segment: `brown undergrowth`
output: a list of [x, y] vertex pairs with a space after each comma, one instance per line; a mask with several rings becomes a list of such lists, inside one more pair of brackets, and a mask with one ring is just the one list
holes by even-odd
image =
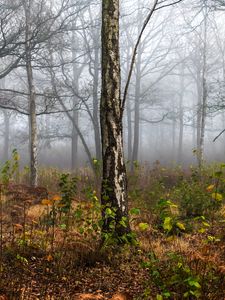
[[[215, 177], [203, 175], [200, 180], [193, 171], [167, 170], [157, 164], [154, 169], [137, 169], [129, 178], [131, 223], [139, 244], [134, 246], [126, 245], [122, 249], [114, 245], [100, 247], [100, 209], [97, 189], [90, 174], [78, 175], [73, 183], [69, 178], [64, 179], [69, 190], [64, 191], [68, 198], [63, 197], [59, 187], [54, 187], [53, 192], [45, 187], [32, 189], [25, 185], [9, 183], [2, 194], [1, 239], [1, 253], [0, 299], [128, 299], [223, 299], [225, 292], [224, 276], [225, 272], [225, 257], [224, 210], [222, 201], [217, 198], [224, 193], [222, 179], [218, 184]], [[187, 183], [193, 188], [185, 194], [185, 203], [180, 197], [184, 195]], [[216, 199], [212, 199], [211, 194], [216, 185], [217, 183]], [[195, 202], [202, 214], [195, 215]], [[205, 204], [199, 203], [199, 197], [203, 197]], [[189, 207], [189, 211], [185, 211], [185, 204]]]

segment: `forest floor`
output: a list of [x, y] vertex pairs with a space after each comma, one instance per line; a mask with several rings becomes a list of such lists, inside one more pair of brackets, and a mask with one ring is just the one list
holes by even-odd
[[132, 244], [128, 243], [123, 247], [118, 247], [111, 236], [106, 244], [100, 246], [101, 209], [99, 202], [98, 182], [95, 181], [89, 170], [82, 170], [75, 176], [63, 174], [54, 169], [40, 170], [40, 187], [33, 189], [26, 186], [26, 176], [21, 175], [18, 183], [11, 180], [1, 185], [0, 260], [0, 299], [116, 299], [120, 300], [139, 299], [214, 299], [221, 300], [225, 299], [225, 201], [225, 169], [223, 164], [205, 167], [201, 174], [194, 168], [183, 171], [179, 168], [165, 170], [157, 162], [153, 168], [138, 167], [133, 174], [129, 174], [129, 196], [130, 222], [135, 236]]

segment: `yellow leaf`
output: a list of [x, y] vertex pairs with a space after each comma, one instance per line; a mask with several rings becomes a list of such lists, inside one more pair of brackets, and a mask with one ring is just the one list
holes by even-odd
[[169, 242], [176, 240], [176, 236], [172, 235], [166, 238], [168, 239], [165, 239]]
[[41, 202], [42, 205], [52, 205], [52, 201], [48, 199], [43, 199]]
[[213, 184], [211, 185], [209, 185], [206, 189], [207, 192], [210, 192], [214, 189], [215, 185]]
[[98, 201], [98, 200], [97, 196], [95, 196], [92, 198], [96, 201]]
[[179, 222], [177, 222], [176, 225], [179, 229], [185, 231], [185, 227], [183, 223]]
[[220, 193], [212, 193], [212, 198], [217, 201], [222, 201], [223, 197]]

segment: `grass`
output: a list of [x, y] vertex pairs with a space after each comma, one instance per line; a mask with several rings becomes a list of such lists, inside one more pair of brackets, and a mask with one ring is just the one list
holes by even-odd
[[62, 175], [58, 169], [41, 169], [40, 176], [43, 188], [31, 189], [26, 186], [26, 175], [18, 180], [24, 184], [8, 182], [2, 194], [2, 214], [1, 218], [2, 230], [1, 245], [2, 249], [0, 285], [0, 295], [6, 299], [79, 299], [79, 293], [95, 294], [104, 299], [111, 299], [116, 292], [126, 292], [134, 299], [223, 299], [225, 292], [224, 276], [225, 272], [225, 236], [224, 232], [225, 222], [225, 208], [224, 204], [225, 192], [224, 183], [225, 177], [223, 165], [205, 167], [200, 177], [196, 169], [182, 170], [180, 168], [166, 169], [157, 164], [154, 168], [138, 167], [133, 174], [129, 174], [129, 203], [131, 211], [131, 226], [137, 237], [139, 244], [135, 246], [126, 245], [122, 249], [114, 245], [102, 248], [100, 242], [100, 228], [101, 208], [99, 204], [99, 188], [89, 170], [80, 170], [75, 177]]

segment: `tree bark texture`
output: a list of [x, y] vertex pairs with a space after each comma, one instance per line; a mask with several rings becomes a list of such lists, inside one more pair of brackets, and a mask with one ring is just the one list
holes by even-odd
[[[115, 210], [115, 234], [121, 236], [130, 231], [128, 219], [127, 186], [127, 180], [123, 149], [123, 133], [122, 122], [123, 112], [121, 100], [121, 89], [119, 43], [119, 0], [103, 0], [102, 3], [102, 90], [100, 108], [100, 118], [101, 126], [102, 148], [103, 172], [102, 184], [101, 199], [103, 207], [103, 232], [110, 232], [111, 218], [107, 216], [106, 209], [109, 207]], [[120, 222], [124, 216], [126, 220], [126, 226], [120, 225]]]

